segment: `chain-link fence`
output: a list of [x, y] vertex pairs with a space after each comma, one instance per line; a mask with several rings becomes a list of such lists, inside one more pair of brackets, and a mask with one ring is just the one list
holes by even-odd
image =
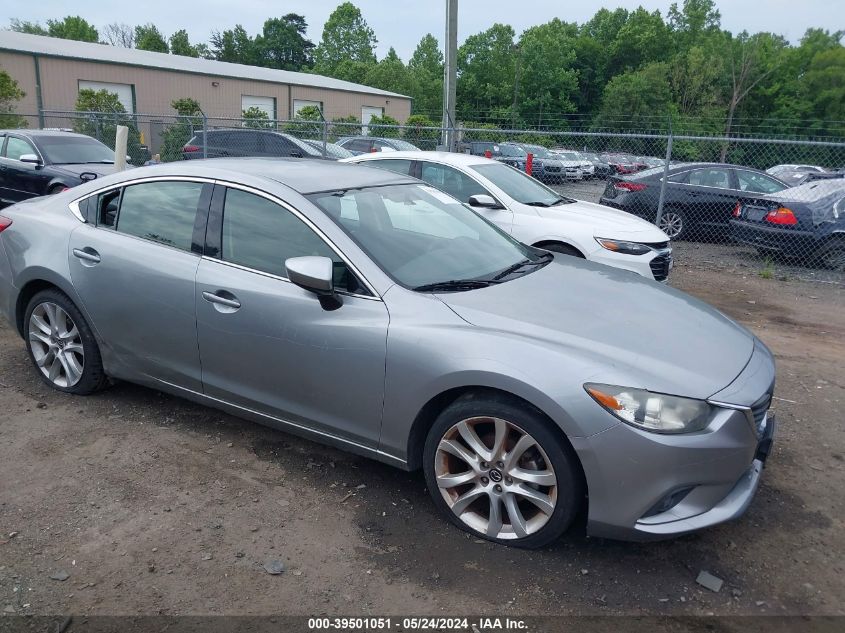
[[[673, 135], [669, 132], [651, 133], [521, 130], [499, 128], [489, 124], [481, 127], [457, 127], [450, 130], [455, 141], [454, 151], [483, 156], [514, 166], [552, 187], [563, 196], [616, 208], [658, 225], [673, 240], [676, 259], [683, 264], [739, 269], [754, 268], [763, 276], [795, 275], [841, 282], [845, 264], [845, 141]], [[361, 153], [440, 149], [445, 130], [439, 127], [376, 124], [350, 120], [325, 121], [319, 113], [310, 119], [276, 120], [265, 118], [212, 118], [200, 113], [190, 116], [87, 112], [43, 111], [39, 116], [26, 117], [31, 128], [67, 129], [88, 134], [113, 147], [116, 125], [127, 125], [130, 129], [128, 153], [132, 164], [208, 158], [254, 156], [340, 159]]]

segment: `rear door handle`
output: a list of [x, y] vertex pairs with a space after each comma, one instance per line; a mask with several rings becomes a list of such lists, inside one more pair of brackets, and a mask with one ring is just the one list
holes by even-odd
[[233, 309], [237, 309], [241, 307], [241, 303], [233, 296], [230, 298], [213, 293], [205, 291], [202, 294], [203, 299], [213, 304], [219, 304]]
[[87, 247], [83, 249], [74, 248], [72, 252], [74, 256], [81, 260], [92, 263], [99, 263], [101, 260], [100, 256], [93, 248]]

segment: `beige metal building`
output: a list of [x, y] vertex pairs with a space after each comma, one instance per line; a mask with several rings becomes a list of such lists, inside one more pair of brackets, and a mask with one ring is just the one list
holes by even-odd
[[11, 75], [27, 94], [17, 105], [17, 113], [30, 116], [46, 111], [74, 110], [78, 92], [82, 88], [106, 89], [117, 94], [127, 112], [140, 115], [172, 115], [171, 100], [187, 97], [197, 99], [209, 118], [239, 118], [243, 110], [253, 106], [262, 109], [270, 119], [292, 119], [300, 108], [309, 105], [318, 105], [327, 120], [353, 115], [365, 125], [373, 115], [388, 114], [403, 123], [410, 114], [411, 103], [410, 97], [332, 78], [317, 75], [250, 66], [6, 31], [0, 31], [0, 67]]

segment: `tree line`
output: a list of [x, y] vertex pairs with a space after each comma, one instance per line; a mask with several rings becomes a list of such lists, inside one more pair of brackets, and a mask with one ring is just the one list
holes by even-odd
[[[721, 27], [721, 17], [714, 0], [685, 0], [671, 5], [666, 15], [644, 9], [600, 9], [582, 25], [556, 18], [517, 34], [510, 25], [498, 24], [466, 38], [458, 52], [457, 120], [469, 125], [557, 130], [581, 129], [662, 130], [671, 124], [676, 131], [710, 134], [740, 134], [747, 133], [845, 136], [845, 32], [813, 27], [794, 45], [777, 33], [744, 31], [735, 35]], [[12, 30], [188, 56], [325, 75], [412, 96], [415, 125], [439, 121], [442, 104], [443, 56], [436, 37], [426, 34], [406, 64], [391, 46], [384, 58], [376, 58], [377, 36], [353, 2], [343, 2], [330, 14], [317, 45], [308, 39], [306, 17], [293, 13], [266, 20], [260, 33], [250, 34], [240, 25], [211, 33], [208, 43], [191, 43], [184, 29], [165, 37], [154, 24], [139, 25], [111, 24], [100, 30], [78, 15], [44, 24], [13, 20]]]

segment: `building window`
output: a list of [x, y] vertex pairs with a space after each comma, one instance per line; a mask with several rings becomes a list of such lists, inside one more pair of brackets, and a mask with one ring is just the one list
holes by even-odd
[[83, 80], [78, 80], [78, 90], [90, 89], [96, 92], [103, 90], [115, 94], [127, 113], [134, 114], [134, 88], [132, 84], [124, 84]]
[[320, 101], [293, 99], [293, 109], [292, 116], [295, 118], [299, 113], [302, 108], [312, 106], [318, 108], [323, 113], [323, 103], [324, 102]]
[[276, 120], [276, 99], [273, 97], [269, 97], [249, 95], [242, 95], [242, 111], [247, 111], [251, 108], [256, 108], [265, 113], [268, 119]]

